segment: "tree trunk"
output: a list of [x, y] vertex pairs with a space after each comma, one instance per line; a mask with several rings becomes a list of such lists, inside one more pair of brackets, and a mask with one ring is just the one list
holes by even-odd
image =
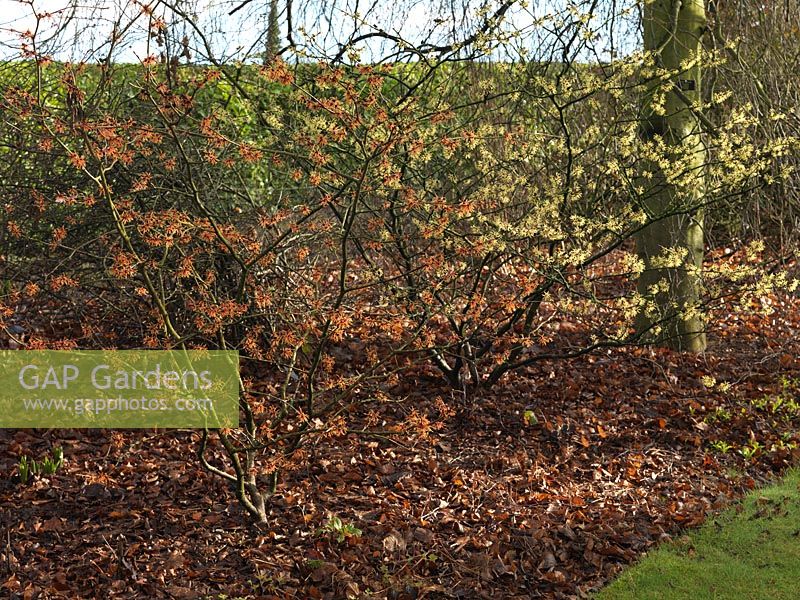
[[264, 57], [264, 64], [271, 62], [276, 56], [280, 48], [280, 27], [278, 11], [278, 0], [270, 0], [270, 8], [268, 16], [268, 23], [266, 47]]
[[[663, 140], [669, 160], [648, 162], [646, 174], [642, 177], [643, 205], [651, 222], [637, 237], [637, 252], [645, 268], [638, 281], [638, 293], [646, 300], [637, 317], [637, 329], [647, 340], [681, 350], [700, 352], [706, 348], [705, 324], [700, 305], [702, 290], [701, 273], [704, 249], [702, 212], [699, 208], [704, 194], [705, 152], [697, 110], [690, 106], [700, 100], [701, 60], [701, 38], [706, 24], [704, 0], [645, 0], [643, 29], [645, 51], [655, 52], [655, 72], [645, 73], [647, 88], [642, 107], [641, 135], [645, 141]], [[652, 75], [669, 71], [669, 79]], [[673, 87], [664, 95], [664, 84], [669, 85]]]

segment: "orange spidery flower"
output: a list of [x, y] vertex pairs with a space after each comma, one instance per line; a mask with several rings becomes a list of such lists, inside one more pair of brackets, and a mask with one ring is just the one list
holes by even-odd
[[86, 166], [86, 162], [85, 158], [78, 154], [74, 152], [69, 154], [69, 161], [75, 168], [79, 170], [83, 170]]
[[137, 269], [132, 255], [123, 251], [119, 251], [114, 257], [113, 262], [109, 272], [114, 276], [120, 279], [129, 279], [136, 275]]
[[263, 152], [255, 147], [246, 144], [239, 146], [239, 153], [243, 160], [248, 163], [255, 163], [259, 161], [263, 158]]
[[22, 236], [22, 232], [18, 224], [14, 221], [8, 221], [6, 225], [8, 230], [12, 237], [17, 239]]
[[180, 262], [176, 273], [179, 278], [189, 278], [192, 274], [194, 269], [193, 264], [193, 260], [192, 256], [185, 256]]
[[50, 251], [53, 252], [67, 236], [67, 231], [64, 226], [60, 226], [53, 231], [52, 239], [49, 245]]
[[66, 287], [78, 287], [78, 282], [74, 279], [66, 275], [60, 275], [50, 280], [50, 289], [55, 292], [60, 290]]
[[285, 85], [289, 85], [294, 82], [294, 77], [287, 64], [282, 59], [275, 59], [267, 66], [261, 70], [262, 75], [270, 81]]

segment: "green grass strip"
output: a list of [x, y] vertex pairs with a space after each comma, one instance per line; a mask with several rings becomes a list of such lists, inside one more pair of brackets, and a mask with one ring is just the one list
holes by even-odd
[[751, 493], [742, 501], [681, 539], [661, 546], [649, 553], [637, 564], [623, 571], [617, 580], [598, 593], [597, 600], [626, 600], [668, 599], [795, 600], [800, 597], [800, 471], [792, 470], [779, 482]]

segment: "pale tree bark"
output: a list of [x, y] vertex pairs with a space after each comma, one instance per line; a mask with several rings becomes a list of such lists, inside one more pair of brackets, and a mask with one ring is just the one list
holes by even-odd
[[700, 101], [701, 61], [701, 40], [706, 24], [704, 0], [645, 0], [643, 29], [645, 50], [655, 53], [657, 71], [673, 73], [666, 79], [648, 74], [647, 92], [643, 103], [642, 136], [645, 140], [663, 140], [670, 159], [659, 164], [654, 160], [647, 165], [651, 176], [642, 178], [644, 208], [652, 221], [637, 238], [637, 251], [646, 268], [638, 280], [638, 291], [647, 300], [637, 319], [637, 329], [649, 340], [681, 350], [700, 352], [706, 348], [705, 321], [699, 310], [702, 291], [702, 266], [704, 245], [702, 212], [699, 208], [704, 194], [705, 149], [701, 133], [702, 117], [693, 105]]
[[268, 18], [268, 25], [266, 49], [264, 59], [265, 64], [270, 62], [276, 57], [280, 47], [280, 27], [278, 11], [278, 0], [270, 0], [270, 8]]

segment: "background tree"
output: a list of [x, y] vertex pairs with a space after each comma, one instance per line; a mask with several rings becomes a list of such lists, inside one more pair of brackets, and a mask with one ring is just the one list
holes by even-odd
[[[704, 97], [708, 100], [736, 91], [722, 103], [716, 103], [706, 114], [719, 127], [726, 122], [734, 105], [747, 100], [753, 107], [753, 112], [760, 117], [752, 133], [754, 144], [765, 145], [774, 141], [798, 136], [800, 132], [800, 116], [795, 109], [800, 103], [800, 80], [793, 75], [800, 70], [800, 53], [793, 49], [800, 36], [800, 4], [793, 2], [754, 3], [743, 0], [727, 0], [708, 3], [710, 32], [705, 38], [707, 49], [720, 54], [723, 60], [715, 69], [707, 71], [704, 83]], [[800, 220], [800, 157], [796, 152], [782, 157], [774, 172], [768, 173], [758, 188], [753, 190], [750, 203], [741, 210], [734, 209], [709, 212], [707, 232], [711, 245], [758, 236], [789, 261], [796, 253]]]
[[[702, 203], [705, 193], [705, 148], [703, 143], [701, 114], [702, 40], [706, 27], [704, 0], [653, 0], [644, 4], [643, 19], [643, 39], [649, 65], [644, 71], [646, 90], [643, 109], [642, 138], [651, 146], [655, 159], [647, 162], [641, 178], [643, 208], [652, 222], [637, 236], [638, 253], [644, 263], [644, 270], [639, 278], [638, 288], [644, 302], [636, 327], [646, 336], [679, 349], [700, 352], [706, 348], [705, 322], [701, 313], [702, 269], [704, 248]], [[678, 186], [669, 182], [682, 179]]]
[[270, 6], [268, 20], [266, 47], [264, 62], [268, 63], [276, 57], [280, 49], [280, 27], [278, 5], [278, 0], [270, 0]]

